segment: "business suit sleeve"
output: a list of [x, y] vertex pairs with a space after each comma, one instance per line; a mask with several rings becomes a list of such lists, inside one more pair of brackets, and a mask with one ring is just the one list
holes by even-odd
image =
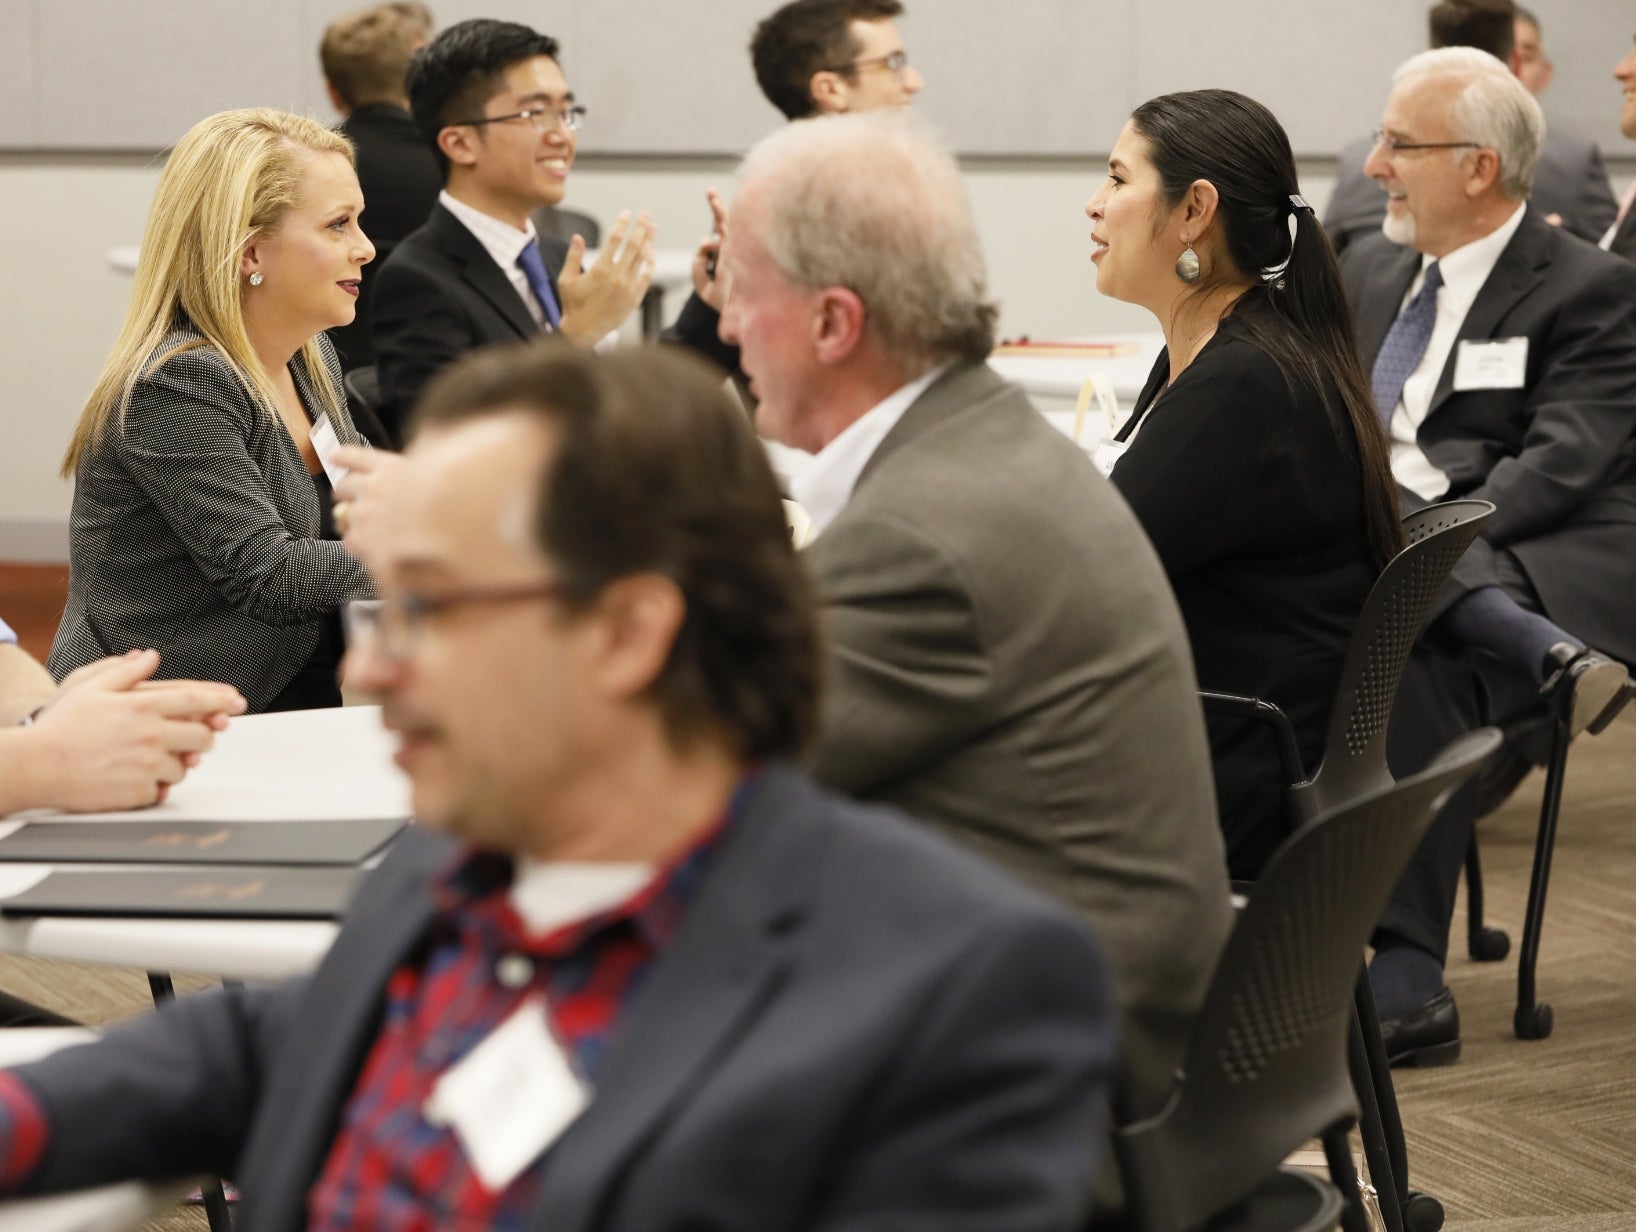
[[45, 1110], [49, 1136], [46, 1151], [26, 1186], [28, 1192], [57, 1192], [131, 1179], [169, 1179], [201, 1174], [233, 1175], [269, 1060], [291, 1021], [306, 983], [301, 979], [273, 988], [224, 988], [175, 1001], [93, 1043], [65, 1050], [11, 1072], [20, 1077]]
[[1616, 218], [1618, 207], [1599, 148], [1591, 142], [1588, 155], [1583, 164], [1583, 177], [1574, 216], [1564, 221], [1569, 230], [1592, 243], [1597, 243]]
[[1261, 417], [1249, 408], [1277, 399], [1270, 405], [1288, 407], [1289, 400], [1283, 387], [1248, 387], [1244, 381], [1213, 376], [1177, 384], [1163, 396], [1113, 469], [1111, 478], [1143, 526], [1171, 579], [1180, 577], [1199, 565], [1242, 552], [1255, 555], [1269, 539], [1264, 529], [1269, 519], [1293, 515], [1281, 499], [1288, 494], [1264, 477], [1267, 453], [1260, 433]]
[[1636, 423], [1636, 268], [1620, 262], [1600, 261], [1586, 273], [1568, 272], [1565, 276], [1583, 279], [1579, 291], [1565, 302], [1545, 333], [1530, 339], [1530, 347], [1542, 350], [1524, 409], [1527, 425], [1519, 453], [1497, 462], [1479, 487], [1463, 495], [1494, 502], [1496, 510], [1482, 532], [1489, 542], [1499, 547], [1557, 526], [1604, 485], [1611, 469], [1621, 460]]
[[[351, 597], [371, 592], [363, 566], [338, 542], [292, 535], [247, 446], [256, 417], [271, 414], [254, 402], [215, 350], [196, 346], [172, 356], [138, 382], [132, 395], [120, 441], [120, 460], [185, 547], [207, 581], [233, 608], [273, 625], [299, 624], [335, 609]], [[350, 436], [350, 420], [340, 426]]]
[[1071, 921], [1044, 918], [991, 938], [957, 967], [922, 1011], [923, 1029], [902, 1048], [902, 1059], [857, 1127], [850, 1152], [839, 1162], [829, 1198], [810, 1226], [817, 1232], [1033, 1232], [1081, 1228], [1092, 1182], [1105, 1156], [1109, 1094], [1117, 1050], [1110, 983], [1093, 946]]
[[980, 614], [955, 561], [923, 528], [878, 517], [846, 525], [844, 543], [821, 536], [807, 552], [819, 579], [830, 646], [824, 725], [812, 762], [813, 774], [823, 783], [852, 795], [869, 795], [898, 777], [962, 744], [989, 720], [987, 696], [993, 669], [985, 653]]
[[479, 344], [468, 319], [456, 301], [429, 274], [402, 260], [393, 260], [382, 267], [376, 280], [370, 326], [383, 406], [396, 416], [396, 423], [387, 426], [401, 438], [406, 421], [430, 379], [445, 366]]

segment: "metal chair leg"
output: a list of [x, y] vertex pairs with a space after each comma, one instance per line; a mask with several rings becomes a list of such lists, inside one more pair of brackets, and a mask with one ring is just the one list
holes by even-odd
[[1410, 1189], [1405, 1136], [1391, 1072], [1382, 1039], [1378, 1014], [1365, 970], [1355, 989], [1355, 1026], [1373, 1108], [1367, 1106], [1356, 1060], [1351, 1061], [1354, 1084], [1358, 1090], [1366, 1155], [1369, 1151], [1368, 1120], [1372, 1115], [1380, 1128], [1386, 1171], [1382, 1171], [1371, 1155], [1369, 1167], [1377, 1189], [1381, 1192], [1382, 1215], [1390, 1232], [1400, 1227], [1406, 1232], [1439, 1232], [1445, 1221], [1445, 1211], [1437, 1198]]
[[[220, 1179], [212, 1177], [204, 1181], [201, 1187], [205, 1211], [210, 1232], [232, 1232], [233, 1227], [231, 1210]], [[175, 997], [173, 978], [167, 973], [149, 972], [147, 976], [152, 998], [156, 1006]]]
[[[1360, 1136], [1371, 1182], [1377, 1193], [1381, 1215], [1388, 1232], [1404, 1232], [1400, 1210], [1401, 1169], [1397, 1157], [1401, 1155], [1401, 1130], [1399, 1126], [1398, 1151], [1394, 1152], [1383, 1122], [1382, 1111], [1376, 1096], [1376, 1082], [1365, 1041], [1366, 1034], [1355, 1009], [1348, 1033], [1348, 1064], [1354, 1091], [1358, 1099]], [[1367, 987], [1367, 976], [1361, 983]]]
[[1335, 1131], [1323, 1137], [1322, 1141], [1332, 1180], [1343, 1197], [1341, 1225], [1345, 1232], [1369, 1232], [1368, 1218], [1345, 1131]]
[[1538, 1001], [1536, 993], [1536, 971], [1550, 870], [1565, 778], [1567, 755], [1571, 737], [1565, 724], [1560, 720], [1555, 724], [1541, 808], [1519, 963], [1514, 1032], [1519, 1039], [1544, 1039], [1550, 1035], [1554, 1025], [1551, 1007]]
[[1474, 828], [1467, 851], [1465, 867], [1468, 911], [1468, 954], [1476, 962], [1499, 962], [1509, 954], [1510, 940], [1505, 930], [1485, 926], [1484, 895], [1478, 841]]

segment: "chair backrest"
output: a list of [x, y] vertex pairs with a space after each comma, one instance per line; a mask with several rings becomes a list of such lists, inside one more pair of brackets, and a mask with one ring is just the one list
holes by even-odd
[[1386, 565], [1367, 597], [1347, 650], [1323, 748], [1323, 760], [1311, 779], [1290, 789], [1290, 800], [1298, 822], [1305, 822], [1392, 781], [1386, 763], [1386, 734], [1392, 707], [1407, 658], [1446, 579], [1495, 507], [1482, 500], [1460, 500], [1425, 507], [1404, 517], [1403, 525], [1407, 546]]
[[1184, 1232], [1255, 1191], [1302, 1142], [1349, 1122], [1356, 1112], [1345, 1059], [1345, 1040], [1365, 944], [1397, 879], [1446, 794], [1470, 775], [1500, 743], [1500, 731], [1486, 727], [1452, 742], [1424, 771], [1365, 795], [1305, 826], [1280, 847], [1261, 874], [1228, 940], [1191, 1035], [1184, 1064], [1165, 1107], [1151, 1118], [1118, 1128], [1115, 1143], [1129, 1205], [1142, 1232]]

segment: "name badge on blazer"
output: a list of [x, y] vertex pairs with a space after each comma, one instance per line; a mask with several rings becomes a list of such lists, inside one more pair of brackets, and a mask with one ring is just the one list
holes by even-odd
[[1492, 341], [1461, 341], [1458, 346], [1453, 384], [1454, 392], [1496, 389], [1521, 389], [1525, 386], [1528, 349], [1528, 340], [1525, 335]]
[[338, 484], [349, 472], [348, 468], [337, 465], [334, 461], [334, 456], [340, 447], [340, 441], [327, 413], [321, 415], [309, 432], [309, 439], [331, 484]]
[[579, 1080], [549, 1026], [545, 999], [537, 994], [530, 996], [479, 1044], [440, 1076], [422, 1110], [428, 1124], [451, 1127], [481, 1184], [491, 1193], [500, 1193], [565, 1132], [592, 1100], [591, 1089]]
[[1129, 447], [1128, 442], [1105, 439], [1097, 444], [1091, 455], [1094, 464], [1105, 477], [1110, 477], [1117, 463]]

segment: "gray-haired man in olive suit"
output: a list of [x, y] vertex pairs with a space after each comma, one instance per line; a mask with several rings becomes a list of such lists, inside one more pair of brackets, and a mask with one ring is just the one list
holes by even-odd
[[817, 531], [806, 553], [818, 581], [831, 641], [828, 707], [814, 763], [819, 781], [864, 798], [894, 804], [1077, 906], [1107, 940], [1126, 1021], [1128, 1054], [1140, 1091], [1151, 1098], [1166, 1087], [1229, 925], [1228, 891], [1208, 753], [1186, 637], [1167, 580], [1133, 516], [1086, 456], [986, 365], [996, 313], [984, 300], [986, 271], [955, 163], [907, 115], [879, 113], [808, 120], [770, 135], [746, 157], [722, 260], [729, 286], [721, 336], [740, 346], [762, 434], [818, 454], [791, 485]]

